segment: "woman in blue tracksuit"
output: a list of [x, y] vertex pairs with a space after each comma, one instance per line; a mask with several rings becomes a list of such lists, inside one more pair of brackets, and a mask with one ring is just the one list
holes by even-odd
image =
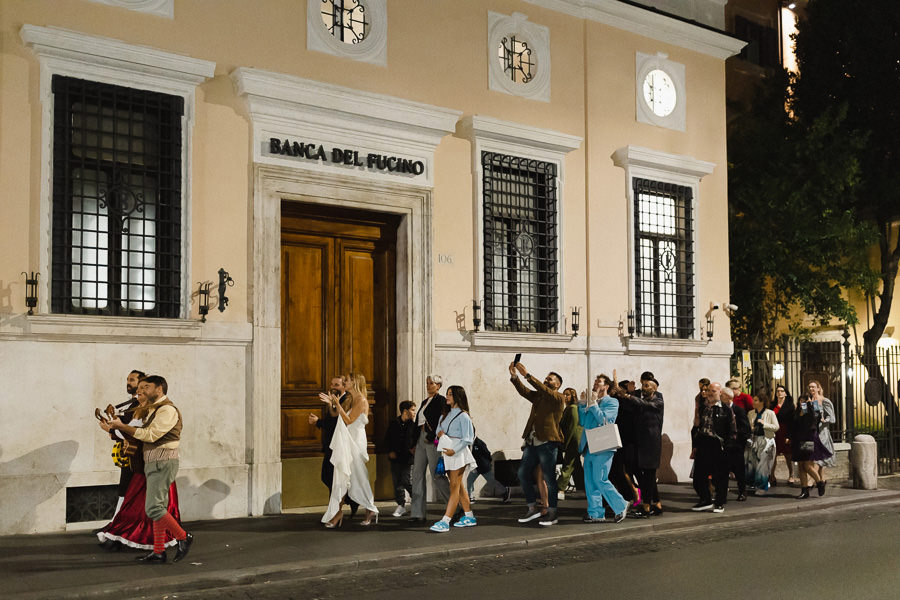
[[588, 523], [605, 522], [603, 503], [604, 498], [615, 515], [614, 522], [618, 523], [625, 519], [628, 504], [608, 479], [611, 465], [616, 449], [611, 449], [600, 452], [590, 453], [587, 444], [586, 431], [608, 423], [614, 423], [618, 413], [619, 400], [607, 395], [611, 382], [608, 376], [600, 374], [596, 378], [589, 398], [583, 393], [579, 402], [578, 412], [580, 425], [584, 428], [579, 445], [579, 450], [584, 457], [585, 484], [588, 506], [588, 513], [583, 520]]

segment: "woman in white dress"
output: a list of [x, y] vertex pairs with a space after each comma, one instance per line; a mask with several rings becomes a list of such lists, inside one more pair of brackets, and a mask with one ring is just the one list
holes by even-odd
[[321, 520], [327, 529], [338, 527], [342, 524], [343, 512], [343, 500], [347, 495], [366, 510], [366, 519], [360, 524], [367, 526], [377, 523], [378, 510], [374, 503], [374, 497], [369, 481], [366, 464], [368, 460], [366, 435], [365, 428], [368, 423], [368, 406], [365, 376], [351, 373], [348, 377], [351, 400], [349, 413], [328, 394], [320, 393], [320, 399], [334, 408], [339, 416], [330, 447], [332, 451], [331, 461], [334, 467], [332, 489], [328, 507]]
[[449, 480], [450, 495], [444, 517], [429, 528], [436, 532], [448, 532], [451, 519], [457, 508], [460, 503], [465, 513], [455, 524], [456, 527], [469, 527], [477, 525], [466, 488], [464, 475], [467, 468], [476, 466], [476, 462], [471, 450], [475, 437], [473, 424], [469, 415], [469, 407], [465, 390], [460, 386], [449, 386], [446, 397], [448, 409], [437, 423], [437, 450], [442, 453], [444, 467]]

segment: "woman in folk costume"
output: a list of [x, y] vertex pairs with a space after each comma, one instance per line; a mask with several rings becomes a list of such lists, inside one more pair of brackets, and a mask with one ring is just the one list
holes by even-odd
[[339, 416], [331, 444], [332, 454], [331, 461], [334, 467], [331, 495], [327, 509], [321, 520], [327, 529], [341, 526], [343, 515], [343, 501], [346, 495], [366, 509], [366, 518], [360, 525], [367, 526], [377, 523], [378, 513], [370, 483], [366, 463], [369, 461], [365, 428], [368, 423], [368, 407], [366, 381], [364, 375], [351, 373], [348, 377], [351, 398], [350, 411], [346, 411], [332, 396], [322, 393], [320, 399], [334, 408]]
[[[154, 550], [153, 521], [147, 516], [145, 508], [146, 490], [146, 480], [143, 469], [143, 450], [139, 441], [130, 441], [139, 445], [131, 458], [118, 455], [122, 445], [116, 445], [113, 452], [113, 458], [117, 465], [129, 463], [133, 474], [124, 495], [121, 506], [110, 523], [101, 529], [97, 534], [103, 548], [111, 550], [121, 550], [123, 546], [145, 550]], [[167, 512], [181, 525], [176, 482], [170, 485]], [[133, 427], [142, 427], [150, 407], [141, 399], [141, 404], [135, 410], [128, 424]], [[165, 547], [175, 546], [177, 540], [166, 530]]]
[[753, 398], [753, 409], [747, 415], [752, 431], [750, 443], [745, 452], [747, 478], [749, 485], [764, 492], [769, 489], [770, 477], [776, 457], [776, 445], [775, 438], [780, 426], [777, 415], [772, 410], [767, 408], [768, 398], [761, 394]]
[[588, 511], [583, 521], [590, 523], [605, 522], [603, 500], [605, 500], [615, 515], [613, 519], [617, 524], [625, 519], [629, 503], [621, 496], [609, 479], [610, 468], [616, 449], [612, 448], [592, 452], [587, 443], [587, 431], [608, 424], [615, 423], [620, 401], [608, 395], [611, 382], [607, 375], [598, 375], [588, 398], [587, 393], [582, 393], [578, 408], [579, 423], [584, 429], [580, 437], [579, 448], [584, 457], [584, 472]]

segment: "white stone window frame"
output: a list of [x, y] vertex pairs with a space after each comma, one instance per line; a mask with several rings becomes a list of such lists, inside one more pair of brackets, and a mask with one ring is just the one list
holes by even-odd
[[[487, 56], [488, 62], [488, 81], [490, 90], [549, 103], [551, 98], [551, 73], [550, 32], [548, 27], [530, 22], [527, 16], [517, 12], [507, 15], [489, 11], [488, 16]], [[535, 76], [528, 83], [516, 83], [506, 76], [498, 56], [498, 52], [502, 39], [513, 34], [518, 38], [529, 43], [533, 53], [535, 68]]]
[[[40, 79], [39, 89], [41, 108], [40, 176], [39, 267], [41, 273], [38, 310], [42, 314], [42, 321], [60, 319], [60, 323], [67, 322], [69, 315], [50, 315], [50, 276], [52, 261], [52, 216], [54, 104], [52, 90], [52, 77], [58, 75], [180, 96], [184, 99], [184, 114], [182, 118], [182, 184], [181, 191], [182, 213], [180, 319], [188, 319], [191, 293], [191, 156], [196, 86], [214, 75], [215, 63], [208, 61], [171, 53], [149, 47], [129, 44], [116, 39], [89, 35], [66, 29], [25, 24], [20, 31], [20, 37], [39, 59]], [[138, 317], [123, 318], [137, 324], [146, 323], [148, 336], [161, 320]], [[106, 318], [102, 316], [82, 317], [79, 321]]]
[[349, 44], [336, 39], [325, 27], [321, 14], [322, 0], [307, 0], [307, 49], [339, 57], [382, 66], [387, 66], [387, 0], [359, 0], [365, 8], [369, 19], [369, 30], [363, 40], [356, 44]]
[[146, 13], [170, 19], [174, 19], [174, 10], [175, 0], [90, 0], [90, 1], [110, 6], [118, 7], [133, 11]]
[[565, 217], [564, 205], [565, 155], [579, 148], [583, 141], [582, 137], [488, 117], [474, 115], [461, 121], [461, 133], [470, 139], [472, 147], [474, 246], [474, 266], [473, 297], [484, 307], [484, 225], [482, 152], [491, 152], [554, 163], [557, 168], [557, 256], [558, 300], [559, 311], [557, 323], [557, 333], [534, 333], [485, 331], [471, 334], [470, 342], [473, 347], [490, 351], [505, 348], [539, 349], [543, 350], [566, 349], [571, 345], [573, 336], [565, 332], [567, 314], [564, 294], [565, 282], [563, 274]]
[[638, 146], [624, 146], [612, 154], [613, 163], [625, 171], [625, 192], [628, 239], [628, 310], [637, 311], [638, 301], [635, 294], [635, 224], [633, 180], [637, 178], [674, 184], [691, 188], [692, 239], [694, 290], [694, 318], [693, 335], [692, 339], [656, 338], [648, 336], [637, 336], [626, 339], [628, 354], [654, 353], [664, 349], [668, 352], [679, 353], [701, 354], [709, 343], [701, 334], [700, 284], [701, 278], [700, 262], [696, 259], [700, 254], [701, 245], [697, 225], [698, 207], [700, 203], [700, 180], [714, 171], [716, 164], [685, 155], [678, 155]]
[[[686, 131], [686, 107], [687, 103], [685, 65], [669, 60], [667, 54], [660, 52], [654, 55], [636, 52], [635, 72], [636, 118], [638, 122], [682, 132]], [[666, 73], [673, 82], [676, 90], [676, 103], [672, 112], [664, 117], [656, 114], [644, 99], [643, 88], [645, 77], [654, 70], [660, 70]]]

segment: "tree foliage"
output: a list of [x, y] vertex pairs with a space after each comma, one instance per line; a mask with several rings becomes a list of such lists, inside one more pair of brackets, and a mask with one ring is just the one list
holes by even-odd
[[821, 324], [835, 318], [855, 324], [856, 312], [843, 291], [849, 289], [864, 291], [873, 287], [876, 275], [868, 266], [867, 248], [877, 239], [873, 227], [856, 212], [854, 199], [862, 176], [858, 156], [867, 143], [865, 135], [845, 129], [847, 110], [842, 104], [827, 108], [815, 117], [801, 122], [788, 110], [791, 88], [788, 74], [780, 71], [765, 80], [750, 110], [731, 122], [729, 129], [729, 205], [731, 296], [741, 308], [732, 319], [732, 334], [738, 345], [757, 347], [770, 344], [785, 325], [799, 330], [810, 318]]

